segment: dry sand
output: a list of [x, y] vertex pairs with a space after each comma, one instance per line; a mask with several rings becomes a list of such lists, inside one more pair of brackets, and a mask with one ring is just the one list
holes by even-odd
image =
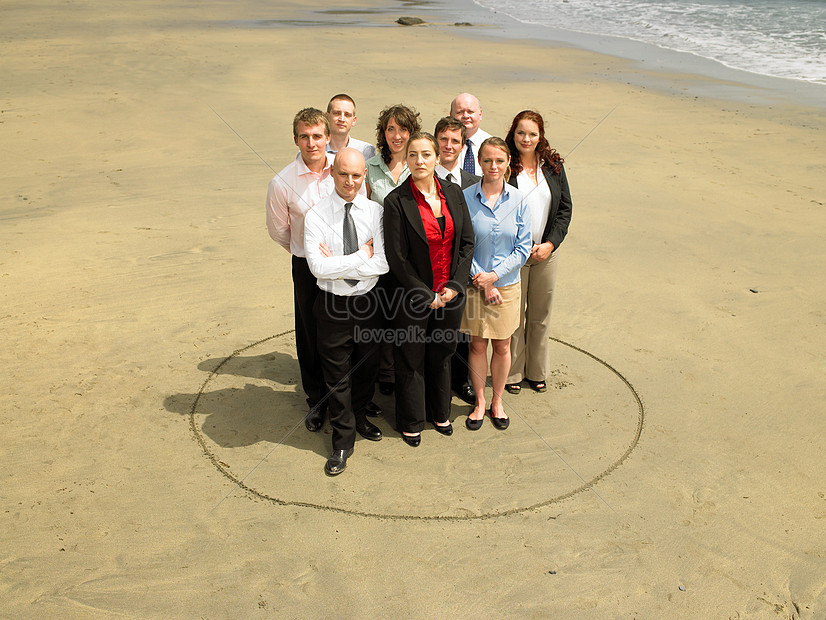
[[[0, 616], [58, 618], [325, 617], [826, 618], [826, 541], [824, 267], [826, 164], [823, 111], [775, 102], [746, 103], [694, 96], [707, 81], [695, 75], [645, 75], [627, 61], [571, 49], [470, 37], [453, 27], [396, 27], [395, 17], [427, 10], [364, 3], [360, 12], [301, 12], [299, 4], [273, 7], [250, 2], [182, 3], [6, 1], [0, 9], [0, 151], [4, 157], [0, 197], [0, 279], [3, 377], [0, 398]], [[387, 437], [380, 443], [360, 441], [344, 475], [329, 480], [321, 472], [331, 437], [306, 433], [293, 346], [289, 256], [266, 235], [263, 203], [268, 180], [295, 155], [289, 129], [293, 112], [345, 90], [357, 99], [360, 120], [353, 135], [370, 141], [380, 107], [400, 101], [417, 107], [429, 129], [461, 90], [476, 92], [484, 104], [484, 129], [501, 134], [515, 111], [534, 106], [547, 118], [551, 143], [565, 155], [575, 204], [571, 231], [560, 251], [559, 287], [553, 323], [554, 372], [548, 394], [507, 396], [513, 422], [507, 432], [464, 430], [465, 405], [455, 400], [456, 433], [449, 439], [426, 430], [420, 449], [413, 451], [382, 421]], [[367, 26], [335, 25], [339, 20], [362, 20]], [[633, 86], [660, 81], [667, 89]]]

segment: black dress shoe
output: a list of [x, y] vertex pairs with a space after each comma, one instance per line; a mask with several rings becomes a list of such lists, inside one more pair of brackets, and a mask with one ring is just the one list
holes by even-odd
[[382, 409], [376, 404], [372, 401], [370, 401], [365, 408], [364, 412], [366, 416], [371, 417], [382, 417], [383, 413]]
[[326, 414], [326, 410], [316, 407], [312, 407], [305, 417], [305, 425], [308, 430], [312, 432], [318, 432], [323, 426]]
[[475, 404], [476, 398], [475, 390], [473, 388], [470, 383], [465, 383], [458, 389], [454, 390], [459, 397], [466, 403], [471, 405]]
[[388, 395], [393, 394], [394, 390], [394, 382], [380, 381], [379, 384], [379, 392], [383, 395]]
[[352, 455], [353, 449], [352, 448], [348, 450], [333, 450], [324, 467], [325, 473], [330, 476], [334, 476], [343, 472], [346, 467], [347, 458]]
[[419, 434], [412, 436], [406, 435], [402, 433], [402, 437], [405, 443], [413, 447], [419, 447], [421, 440], [421, 435]]
[[447, 436], [451, 436], [453, 433], [453, 427], [451, 423], [442, 426], [438, 425], [434, 422], [431, 422], [435, 430], [441, 434]]
[[478, 430], [482, 427], [484, 420], [484, 416], [478, 420], [474, 420], [469, 417], [466, 418], [465, 422], [466, 426], [469, 430], [474, 431]]
[[488, 414], [491, 416], [492, 423], [496, 429], [500, 430], [504, 430], [508, 428], [510, 419], [506, 417], [493, 417], [492, 410], [488, 410]]
[[382, 433], [381, 429], [374, 425], [365, 418], [363, 417], [356, 417], [356, 430], [363, 438], [373, 441], [378, 441], [382, 439]]

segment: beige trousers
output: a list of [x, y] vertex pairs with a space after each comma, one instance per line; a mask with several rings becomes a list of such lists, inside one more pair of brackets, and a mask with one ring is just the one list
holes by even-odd
[[521, 268], [521, 284], [520, 321], [518, 328], [511, 338], [511, 355], [512, 361], [507, 383], [520, 383], [524, 378], [533, 381], [547, 381], [549, 360], [549, 327], [557, 270], [557, 262], [556, 251], [549, 258], [541, 262], [536, 262], [529, 258], [525, 265]]

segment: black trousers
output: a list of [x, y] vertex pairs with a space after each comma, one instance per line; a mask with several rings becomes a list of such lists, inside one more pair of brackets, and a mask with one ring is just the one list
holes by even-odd
[[468, 366], [469, 352], [469, 335], [459, 332], [455, 351], [451, 358], [451, 383], [454, 390], [459, 391], [469, 380], [469, 370]]
[[328, 414], [333, 431], [332, 446], [334, 450], [348, 450], [354, 446], [356, 435], [355, 425], [357, 417], [364, 416], [365, 407], [372, 400], [379, 362], [379, 347], [382, 333], [380, 313], [375, 292], [371, 291], [362, 295], [346, 297], [320, 291], [316, 301], [314, 310], [318, 331], [318, 347], [327, 391], [326, 398]]
[[426, 420], [440, 423], [449, 421], [451, 404], [451, 358], [454, 352], [465, 301], [465, 296], [458, 296], [444, 308], [432, 310], [428, 308], [415, 310], [405, 303], [394, 322], [395, 405], [397, 428], [400, 432], [416, 433], [423, 430]]
[[[388, 340], [380, 344], [380, 361], [378, 375], [378, 381], [385, 383], [394, 383], [395, 379], [394, 364], [393, 343]], [[383, 297], [383, 307], [391, 309], [394, 305], [394, 296], [399, 294], [401, 290], [396, 281], [391, 274], [387, 273], [382, 275], [376, 288], [378, 294]], [[386, 313], [382, 326], [391, 329], [393, 317]]]
[[296, 350], [299, 366], [302, 386], [307, 396], [307, 403], [314, 408], [322, 399], [326, 391], [322, 375], [321, 359], [317, 350], [317, 336], [316, 323], [313, 313], [315, 303], [320, 291], [318, 287], [316, 278], [310, 270], [306, 258], [292, 256], [292, 275], [294, 291], [294, 305]]

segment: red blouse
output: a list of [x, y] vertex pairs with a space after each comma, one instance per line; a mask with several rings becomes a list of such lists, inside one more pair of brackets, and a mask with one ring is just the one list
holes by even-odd
[[411, 176], [409, 180], [413, 194], [418, 206], [428, 242], [433, 276], [433, 292], [441, 292], [450, 277], [454, 232], [454, 227], [452, 218], [439, 182], [434, 175], [436, 187], [441, 203], [441, 212], [445, 219], [443, 232], [430, 206], [422, 193], [416, 186]]

